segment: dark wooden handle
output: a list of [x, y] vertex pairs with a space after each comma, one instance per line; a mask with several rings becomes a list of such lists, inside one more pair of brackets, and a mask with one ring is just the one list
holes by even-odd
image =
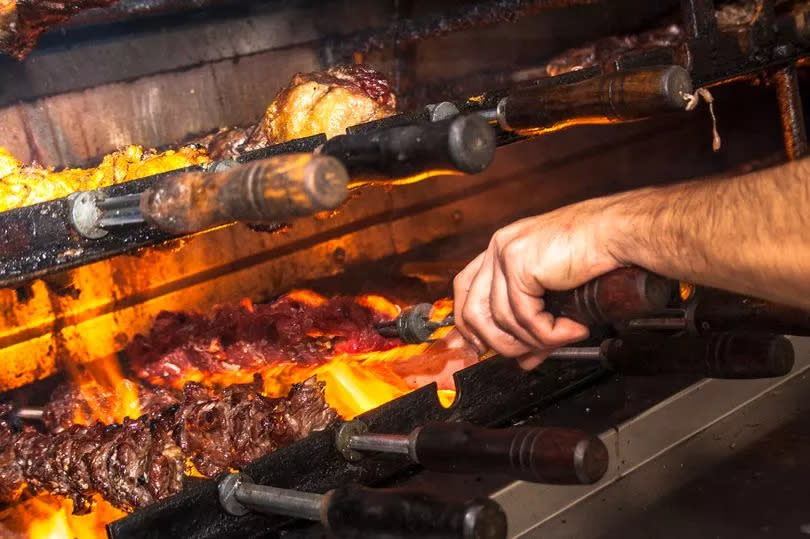
[[788, 306], [751, 297], [713, 290], [701, 290], [697, 298], [686, 308], [686, 315], [689, 325], [699, 333], [736, 330], [740, 331], [810, 336], [810, 312]]
[[500, 506], [489, 498], [464, 502], [451, 501], [442, 497], [439, 493], [426, 493], [414, 490], [398, 488], [386, 489], [372, 489], [354, 485], [346, 485], [326, 494], [326, 527], [337, 537], [350, 538], [386, 537], [391, 539], [420, 537], [431, 538], [463, 538], [500, 539], [506, 537], [506, 517]]
[[605, 473], [608, 466], [608, 451], [600, 439], [577, 430], [560, 428], [522, 427], [499, 429], [488, 429], [465, 423], [445, 422], [428, 423], [416, 431], [413, 437], [413, 455], [419, 463], [429, 469], [440, 471], [470, 473], [501, 473], [516, 479], [542, 483], [563, 484], [587, 484], [597, 482]]
[[497, 110], [498, 121], [502, 128], [526, 134], [550, 131], [577, 124], [597, 124], [638, 120], [661, 113], [685, 110], [686, 102], [683, 96], [692, 92], [692, 83], [688, 72], [680, 66], [671, 65], [662, 67], [627, 70], [606, 74], [576, 83], [549, 87], [520, 88], [500, 101]]
[[586, 325], [595, 325], [606, 324], [654, 315], [664, 310], [672, 295], [676, 282], [636, 267], [618, 269], [601, 276], [573, 290], [560, 292], [550, 291], [544, 295], [545, 309], [556, 316], [564, 316]]
[[685, 335], [667, 337], [651, 334], [626, 335], [616, 339], [609, 339], [602, 343], [602, 355], [609, 366], [624, 374], [633, 375], [654, 375], [680, 373], [698, 375], [711, 378], [740, 379], [766, 378], [786, 375], [791, 371], [794, 361], [794, 350], [790, 341], [779, 335], [753, 335], [729, 333], [718, 333], [705, 336]]
[[496, 148], [494, 131], [484, 119], [477, 115], [464, 115], [437, 122], [420, 122], [405, 126], [397, 126], [361, 134], [337, 136], [329, 140], [321, 149], [321, 153], [339, 159], [346, 167], [353, 179], [364, 180], [393, 179], [407, 177], [433, 170], [449, 170], [467, 173], [478, 173], [485, 169], [492, 160]]
[[309, 154], [285, 154], [235, 167], [219, 172], [194, 171], [169, 177], [159, 182], [146, 192], [141, 200], [141, 209], [148, 223], [170, 233], [191, 233], [234, 221], [257, 223], [270, 223], [285, 219], [310, 215], [338, 207], [347, 197], [348, 176], [343, 166], [332, 157]]

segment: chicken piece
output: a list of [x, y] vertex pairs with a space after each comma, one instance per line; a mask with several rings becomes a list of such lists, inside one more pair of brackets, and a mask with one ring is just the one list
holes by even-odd
[[344, 133], [347, 127], [391, 116], [396, 113], [396, 98], [389, 83], [382, 74], [367, 66], [357, 65], [343, 65], [330, 68], [326, 72], [299, 73], [294, 76], [289, 86], [280, 91], [268, 108], [258, 130], [251, 139], [264, 138], [268, 145], [323, 133], [330, 138]]
[[347, 127], [387, 117], [396, 113], [396, 98], [389, 83], [382, 74], [367, 66], [359, 65], [343, 65], [333, 67], [324, 72], [298, 73], [294, 75], [289, 85], [278, 92], [259, 123], [251, 126], [226, 128], [194, 141], [206, 147], [212, 159], [233, 159], [245, 152], [299, 138], [325, 133], [328, 138], [344, 133]]
[[144, 151], [141, 146], [131, 145], [107, 155], [97, 167], [84, 169], [67, 169], [58, 171], [35, 164], [24, 165], [4, 149], [0, 147], [0, 212], [66, 196], [77, 191], [96, 189], [168, 171], [211, 162], [206, 150], [195, 146], [186, 146], [164, 152]]

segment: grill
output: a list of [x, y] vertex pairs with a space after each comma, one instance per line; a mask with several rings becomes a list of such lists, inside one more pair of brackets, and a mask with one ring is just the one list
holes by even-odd
[[[23, 58], [0, 57], [6, 80], [0, 89], [0, 145], [21, 160], [59, 167], [96, 165], [104, 154], [130, 143], [162, 149], [197, 140], [223, 126], [252, 126], [292, 75], [349, 63], [371, 64], [387, 75], [399, 100], [399, 113], [349, 126], [343, 136], [308, 135], [194, 165], [0, 212], [0, 390], [12, 409], [12, 430], [41, 423], [41, 409], [57, 385], [102, 371], [112, 385], [138, 376], [129, 344], [151, 331], [162, 311], [210, 313], [248, 297], [257, 306], [298, 288], [329, 295], [382, 295], [402, 307], [437, 301], [450, 294], [453, 275], [482, 250], [499, 226], [578, 200], [645, 185], [754, 170], [808, 154], [800, 87], [810, 46], [809, 7], [802, 2], [507, 0], [472, 2], [292, 2], [122, 0], [89, 4], [73, 17], [50, 12], [31, 52], [16, 48], [14, 31], [0, 30], [0, 47]], [[648, 500], [660, 496], [721, 458], [728, 430], [757, 416], [765, 434], [805, 407], [794, 403], [807, 384], [804, 339], [777, 335], [810, 335], [807, 313], [754, 300], [631, 272], [560, 297], [555, 309], [595, 326], [589, 343], [561, 351], [533, 372], [499, 356], [466, 366], [453, 375], [452, 391], [436, 372], [420, 372], [420, 389], [369, 395], [382, 376], [370, 363], [356, 364], [336, 403], [340, 374], [326, 376], [326, 398], [344, 417], [240, 467], [213, 477], [185, 476], [179, 493], [125, 514], [97, 509], [81, 525], [62, 498], [40, 494], [2, 509], [0, 526], [19, 537], [94, 535], [114, 537], [356, 536], [589, 536], [618, 522], [614, 486], [620, 478]], [[389, 337], [422, 342], [425, 330], [411, 327], [427, 318], [430, 305], [386, 325]], [[678, 479], [662, 473], [658, 464], [687, 458], [691, 446], [703, 454]], [[277, 397], [302, 380], [278, 370]], [[24, 2], [12, 15], [33, 17]], [[532, 449], [510, 450], [518, 439]], [[739, 449], [758, 437], [739, 437]]]

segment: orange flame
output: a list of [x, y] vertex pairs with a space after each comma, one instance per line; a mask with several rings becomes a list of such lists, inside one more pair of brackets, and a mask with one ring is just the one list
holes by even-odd
[[286, 294], [289, 298], [297, 302], [314, 307], [316, 307], [326, 303], [327, 299], [314, 291], [303, 289], [293, 290]]
[[127, 379], [122, 375], [119, 364], [115, 358], [111, 358], [82, 366], [81, 371], [76, 365], [68, 365], [67, 371], [86, 402], [87, 407], [77, 407], [74, 412], [74, 423], [88, 425], [98, 421], [108, 424], [122, 422], [126, 417], [133, 418], [140, 417], [141, 413], [137, 384]]
[[395, 318], [399, 315], [401, 311], [400, 307], [383, 296], [375, 295], [363, 295], [356, 298], [356, 302], [372, 310], [380, 313], [391, 319]]
[[11, 538], [49, 539], [102, 538], [106, 537], [106, 524], [127, 515], [100, 498], [94, 501], [94, 511], [85, 515], [72, 515], [72, 502], [65, 498], [43, 494], [25, 501], [0, 515], [0, 536]]
[[[405, 345], [383, 351], [333, 355], [325, 364], [303, 365], [290, 361], [266, 366], [258, 370], [264, 381], [263, 392], [268, 396], [285, 395], [292, 384], [301, 382], [313, 375], [325, 383], [326, 401], [345, 418], [349, 419], [401, 396], [418, 387], [434, 381], [438, 383], [438, 399], [445, 408], [454, 402], [456, 393], [452, 380], [452, 373], [478, 358], [461, 357], [457, 349], [442, 345]], [[0, 515], [0, 536], [44, 538], [105, 537], [105, 524], [122, 517], [126, 514], [98, 498], [93, 512], [83, 516], [72, 515], [72, 502], [57, 496], [41, 495], [19, 504]], [[124, 417], [136, 418], [141, 414], [136, 384], [124, 377], [116, 360], [110, 359], [81, 367], [68, 365], [68, 373], [79, 387], [89, 406], [75, 412], [75, 423], [89, 424], [97, 420], [107, 423], [121, 422]], [[188, 372], [177, 384], [178, 388], [190, 380], [216, 387], [250, 382], [255, 371], [238, 369], [227, 373]], [[378, 294], [357, 297], [357, 302], [389, 318], [395, 318], [400, 312], [399, 306]], [[297, 301], [317, 306], [327, 299], [310, 290], [296, 290], [289, 294]], [[452, 312], [452, 300], [440, 300], [433, 305], [431, 319], [442, 319]], [[186, 475], [203, 477], [187, 460]], [[253, 309], [252, 301], [245, 299], [241, 304], [249, 310]]]

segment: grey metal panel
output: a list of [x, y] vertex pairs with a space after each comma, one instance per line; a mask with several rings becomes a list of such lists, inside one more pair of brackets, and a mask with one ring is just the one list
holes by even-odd
[[712, 465], [734, 454], [810, 407], [810, 401], [806, 397], [810, 392], [810, 338], [791, 338], [796, 349], [796, 363], [792, 373], [784, 378], [743, 381], [727, 380], [702, 380], [635, 417], [600, 435], [611, 450], [611, 467], [605, 478], [596, 485], [564, 487], [514, 482], [492, 495], [501, 504], [507, 513], [511, 537], [575, 538], [594, 537], [655, 500], [708, 469]]

